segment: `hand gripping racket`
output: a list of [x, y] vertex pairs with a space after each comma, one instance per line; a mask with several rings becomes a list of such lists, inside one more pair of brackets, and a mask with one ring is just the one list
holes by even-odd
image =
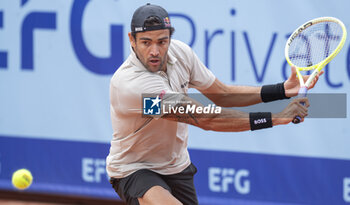
[[[294, 31], [287, 41], [285, 48], [285, 56], [287, 61], [291, 66], [295, 66], [300, 85], [298, 97], [306, 97], [308, 88], [316, 76], [339, 52], [342, 48], [345, 42], [347, 34], [345, 26], [339, 19], [332, 17], [320, 17], [307, 22]], [[307, 71], [310, 70], [314, 70], [311, 74], [306, 82], [304, 82], [301, 71]], [[298, 124], [301, 120], [301, 116], [297, 116], [293, 119], [293, 123]]]

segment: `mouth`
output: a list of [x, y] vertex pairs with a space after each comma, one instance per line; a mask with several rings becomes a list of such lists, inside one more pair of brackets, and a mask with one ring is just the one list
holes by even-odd
[[158, 66], [160, 63], [160, 59], [156, 59], [154, 58], [149, 60], [149, 64], [153, 66]]

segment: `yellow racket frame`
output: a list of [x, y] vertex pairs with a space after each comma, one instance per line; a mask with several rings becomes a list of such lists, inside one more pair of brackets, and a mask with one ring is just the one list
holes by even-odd
[[[296, 67], [297, 75], [299, 79], [301, 87], [309, 87], [310, 84], [315, 77], [322, 69], [324, 67], [338, 54], [343, 47], [345, 43], [347, 35], [346, 27], [345, 26], [342, 21], [334, 17], [320, 17], [309, 21], [305, 23], [294, 31], [287, 41], [285, 48], [285, 56], [287, 61], [290, 66], [292, 66]], [[342, 29], [343, 33], [342, 39], [336, 49], [326, 58], [322, 61], [317, 64], [313, 65], [309, 67], [299, 67], [293, 64], [290, 59], [288, 54], [289, 46], [292, 42], [299, 34], [301, 32], [309, 27], [313, 25], [322, 22], [334, 22], [340, 25]], [[300, 71], [306, 71], [309, 70], [315, 70], [310, 76], [306, 82], [305, 84], [301, 74]]]

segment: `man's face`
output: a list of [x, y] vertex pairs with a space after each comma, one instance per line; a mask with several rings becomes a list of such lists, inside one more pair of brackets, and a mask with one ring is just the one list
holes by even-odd
[[151, 72], [156, 72], [161, 70], [165, 71], [167, 62], [167, 54], [170, 42], [170, 31], [167, 29], [161, 29], [163, 30], [158, 30], [142, 32], [136, 34], [136, 41], [133, 37], [129, 32], [129, 39], [132, 46], [137, 56], [143, 65]]

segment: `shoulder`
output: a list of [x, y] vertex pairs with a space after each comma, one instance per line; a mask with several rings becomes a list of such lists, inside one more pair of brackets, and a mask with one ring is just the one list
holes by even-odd
[[144, 93], [157, 93], [163, 90], [170, 90], [164, 80], [159, 74], [150, 72], [143, 69], [140, 69], [135, 66], [131, 66], [126, 68], [122, 67], [117, 70], [113, 76], [110, 82], [110, 89], [118, 95], [140, 96]]
[[177, 53], [181, 53], [188, 54], [193, 52], [191, 47], [186, 44], [183, 42], [179, 40], [173, 39], [171, 39], [171, 42], [169, 50], [172, 52]]
[[141, 89], [144, 85], [149, 83], [151, 82], [155, 83], [159, 81], [163, 82], [162, 77], [154, 73], [139, 69], [137, 67], [133, 66], [134, 67], [124, 68], [119, 68], [118, 70], [113, 76], [111, 80], [111, 84], [116, 87], [120, 88], [131, 89], [137, 89], [135, 88]]
[[173, 39], [172, 38], [171, 43], [169, 50], [170, 55], [174, 57], [181, 62], [182, 65], [187, 65], [185, 66], [191, 69], [193, 66], [193, 60], [197, 59], [196, 58], [196, 56], [194, 52], [191, 47], [181, 41]]

